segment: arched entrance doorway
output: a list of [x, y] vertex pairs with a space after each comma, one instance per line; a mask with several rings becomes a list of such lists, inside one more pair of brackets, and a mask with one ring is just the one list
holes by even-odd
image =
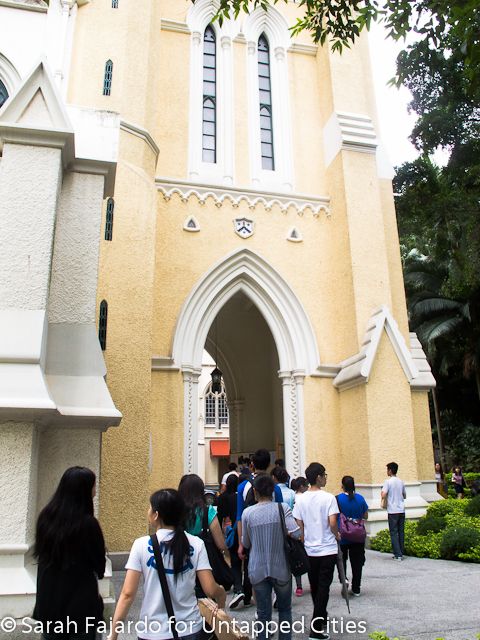
[[[252, 315], [245, 327], [261, 332], [263, 366], [259, 368], [257, 379], [269, 379], [269, 400], [262, 403], [261, 413], [272, 423], [265, 426], [272, 443], [278, 431], [283, 436], [286, 464], [291, 474], [299, 476], [305, 461], [304, 444], [303, 382], [305, 377], [315, 370], [319, 362], [318, 351], [312, 327], [301, 304], [290, 287], [275, 269], [259, 255], [246, 248], [234, 252], [212, 267], [196, 285], [187, 299], [179, 316], [173, 344], [173, 361], [182, 370], [184, 382], [184, 469], [186, 473], [199, 472], [198, 437], [198, 380], [201, 373], [202, 355], [205, 344], [210, 351], [213, 340], [211, 329], [217, 315], [223, 325], [240, 331], [240, 322], [232, 319], [241, 308], [247, 308]], [[238, 377], [235, 373], [235, 359], [243, 347], [233, 334], [230, 340], [219, 338], [219, 363], [224, 373], [228, 393], [234, 390], [234, 397], [241, 401], [240, 390], [235, 388]], [[235, 436], [247, 438], [246, 442], [265, 447], [265, 437], [253, 435], [239, 422]], [[251, 362], [244, 358], [242, 377], [250, 373], [255, 362], [255, 348], [242, 350], [251, 354]], [[251, 415], [255, 413], [253, 398], [262, 390], [255, 391], [253, 383], [250, 390], [252, 400]]]

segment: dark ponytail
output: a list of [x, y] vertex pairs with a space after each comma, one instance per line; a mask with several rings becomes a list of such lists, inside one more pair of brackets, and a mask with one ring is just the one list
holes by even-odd
[[354, 478], [351, 476], [346, 475], [342, 479], [342, 484], [344, 491], [348, 494], [349, 498], [349, 500], [354, 500], [355, 488]]
[[185, 502], [176, 489], [162, 489], [153, 493], [150, 498], [151, 507], [153, 512], [157, 512], [160, 518], [165, 525], [174, 527], [174, 535], [170, 540], [164, 543], [173, 558], [173, 567], [174, 575], [177, 576], [183, 569], [189, 557], [190, 549], [190, 545], [185, 533], [182, 525], [185, 517]]

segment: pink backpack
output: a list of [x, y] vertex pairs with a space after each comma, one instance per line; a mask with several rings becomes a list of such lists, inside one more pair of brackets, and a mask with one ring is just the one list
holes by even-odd
[[349, 543], [364, 543], [366, 539], [366, 531], [363, 519], [355, 519], [346, 517], [343, 513], [340, 513], [340, 530], [342, 541]]

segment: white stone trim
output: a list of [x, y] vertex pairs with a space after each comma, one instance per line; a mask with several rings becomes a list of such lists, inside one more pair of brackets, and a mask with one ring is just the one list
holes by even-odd
[[[210, 182], [215, 179], [226, 186], [234, 183], [234, 115], [233, 78], [232, 33], [234, 26], [233, 21], [225, 21], [221, 27], [218, 21], [211, 22], [219, 7], [219, 0], [197, 0], [188, 11], [187, 26], [191, 33], [190, 70], [190, 98], [188, 173], [189, 179], [201, 182]], [[216, 39], [216, 163], [206, 163], [202, 161], [202, 124], [203, 102], [203, 37], [205, 29], [210, 23], [214, 30]]]
[[378, 145], [378, 141], [373, 123], [370, 117], [365, 115], [342, 112], [333, 112], [325, 126], [323, 132], [325, 163], [327, 168], [336, 156], [342, 150], [351, 150], [375, 154]]
[[433, 375], [425, 353], [420, 342], [417, 337], [416, 333], [413, 332], [409, 334], [410, 340], [410, 351], [414, 362], [418, 372], [418, 376], [410, 381], [410, 385], [417, 390], [428, 390], [436, 387], [436, 382]]
[[137, 124], [131, 123], [125, 120], [120, 120], [120, 129], [143, 140], [150, 148], [154, 154], [157, 159], [159, 154], [160, 153], [160, 149], [148, 130], [144, 128]]
[[203, 350], [209, 328], [217, 314], [229, 299], [239, 291], [243, 291], [255, 304], [267, 322], [274, 338], [279, 356], [280, 369], [284, 371], [303, 370], [308, 375], [319, 366], [318, 348], [313, 328], [302, 305], [291, 288], [275, 269], [258, 254], [243, 247], [233, 252], [214, 265], [194, 287], [182, 308], [178, 320], [172, 349], [173, 359], [176, 365], [183, 369], [190, 366], [201, 368]]
[[360, 351], [356, 354], [340, 363], [341, 368], [334, 381], [334, 386], [342, 391], [368, 382], [381, 338], [384, 330], [385, 330], [405, 374], [411, 386], [415, 388], [427, 389], [435, 386], [434, 378], [427, 370], [428, 364], [421, 348], [415, 342], [415, 358], [423, 368], [420, 372], [391, 313], [386, 305], [383, 305], [374, 312], [370, 318]]
[[176, 193], [185, 203], [192, 196], [198, 200], [199, 204], [204, 205], [208, 197], [212, 197], [219, 208], [228, 200], [233, 208], [237, 208], [243, 200], [252, 211], [260, 203], [269, 211], [276, 205], [281, 209], [282, 213], [286, 214], [290, 207], [294, 208], [298, 215], [302, 216], [309, 209], [315, 218], [322, 212], [328, 217], [330, 216], [330, 201], [328, 197], [305, 194], [286, 194], [258, 189], [235, 187], [224, 187], [213, 184], [207, 184], [191, 181], [182, 181], [164, 177], [157, 177], [155, 181], [158, 190], [162, 193], [164, 200], [169, 201]]
[[28, 4], [24, 2], [21, 2], [13, 0], [0, 0], [0, 6], [11, 8], [24, 10], [42, 13], [48, 13], [48, 8], [47, 4], [42, 5], [32, 4]]
[[[192, 215], [189, 215], [185, 220], [183, 225], [183, 229], [188, 232], [199, 232], [200, 230], [200, 225], [196, 217]], [[193, 227], [191, 224], [189, 223], [193, 223]]]
[[190, 34], [191, 32], [190, 28], [186, 23], [172, 20], [163, 18], [161, 20], [161, 30], [173, 32], [180, 33]]
[[311, 44], [294, 43], [288, 48], [288, 52], [316, 57], [318, 50], [318, 46]]
[[181, 369], [175, 365], [172, 358], [167, 356], [152, 356], [151, 363], [151, 371], [178, 371]]
[[318, 368], [318, 351], [312, 327], [301, 304], [283, 278], [260, 256], [248, 249], [242, 249], [234, 252], [212, 267], [192, 291], [180, 312], [173, 343], [173, 363], [182, 370], [184, 379], [184, 467], [186, 473], [198, 472], [198, 407], [196, 387], [201, 370], [203, 350], [211, 324], [222, 307], [239, 291], [245, 293], [257, 307], [269, 326], [276, 344], [280, 367], [279, 377], [283, 380], [284, 437], [287, 463], [292, 473], [299, 475], [305, 464], [303, 385], [305, 374]]
[[[252, 184], [256, 187], [290, 192], [294, 187], [293, 162], [293, 148], [291, 135], [292, 125], [289, 94], [288, 67], [285, 54], [290, 44], [290, 36], [286, 19], [271, 5], [266, 12], [260, 6], [246, 18], [243, 31], [247, 40], [247, 85], [250, 169]], [[272, 106], [274, 161], [275, 171], [262, 170], [261, 157], [257, 46], [258, 39], [263, 32], [269, 41]]]
[[286, 238], [287, 240], [291, 242], [298, 243], [303, 242], [303, 236], [302, 234], [297, 227], [291, 227], [288, 232]]
[[7, 57], [0, 52], [0, 79], [3, 83], [8, 91], [9, 97], [2, 107], [4, 107], [16, 91], [21, 81], [20, 75], [14, 66]]

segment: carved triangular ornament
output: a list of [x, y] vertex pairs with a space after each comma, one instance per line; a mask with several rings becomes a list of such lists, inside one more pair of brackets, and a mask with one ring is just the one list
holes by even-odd
[[190, 232], [196, 232], [200, 231], [200, 226], [197, 219], [193, 216], [190, 216], [186, 218], [186, 219], [183, 226], [183, 229]]
[[45, 60], [41, 60], [23, 82], [16, 92], [11, 97], [0, 114], [0, 124], [14, 124], [36, 128], [40, 128], [71, 133], [73, 129], [64, 106], [63, 101], [56, 87]]
[[287, 240], [291, 241], [292, 242], [301, 242], [303, 241], [303, 237], [299, 230], [295, 227], [292, 227], [289, 231], [287, 235]]

